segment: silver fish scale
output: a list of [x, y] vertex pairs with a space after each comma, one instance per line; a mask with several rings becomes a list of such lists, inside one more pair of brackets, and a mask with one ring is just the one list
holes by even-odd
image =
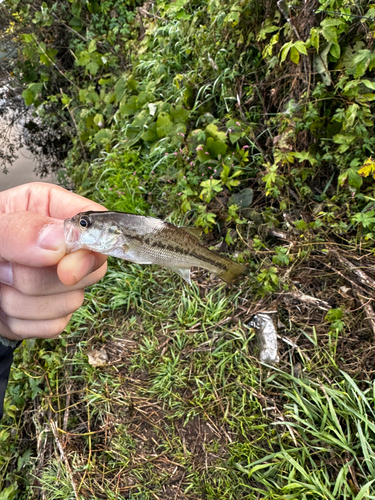
[[133, 236], [129, 235], [129, 239], [134, 239], [129, 243], [130, 249], [140, 256], [142, 260], [150, 260], [150, 262], [170, 268], [189, 268], [193, 266], [201, 267], [203, 258], [208, 270], [217, 271], [226, 267], [217, 266], [212, 260], [200, 255], [194, 256], [194, 250], [198, 251], [198, 246], [201, 254], [202, 248], [197, 240], [189, 234], [182, 230], [179, 231], [179, 242], [174, 241], [174, 231], [165, 228], [160, 231], [154, 231], [142, 237], [138, 236], [135, 240]]

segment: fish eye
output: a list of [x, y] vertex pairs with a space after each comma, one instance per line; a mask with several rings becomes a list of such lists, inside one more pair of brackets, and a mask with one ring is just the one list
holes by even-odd
[[83, 228], [87, 228], [91, 225], [91, 221], [89, 217], [84, 215], [84, 216], [81, 217], [79, 221], [79, 225]]

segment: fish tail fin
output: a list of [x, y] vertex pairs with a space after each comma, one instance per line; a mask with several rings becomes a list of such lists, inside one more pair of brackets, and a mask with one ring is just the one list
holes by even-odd
[[222, 274], [218, 275], [218, 277], [225, 281], [225, 282], [230, 284], [234, 282], [242, 275], [247, 271], [246, 267], [240, 264], [235, 262], [231, 262], [231, 264], [229, 265], [227, 270]]

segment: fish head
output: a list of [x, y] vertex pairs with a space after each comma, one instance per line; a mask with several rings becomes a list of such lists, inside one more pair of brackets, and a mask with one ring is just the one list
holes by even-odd
[[64, 230], [67, 253], [71, 253], [83, 248], [91, 250], [100, 253], [107, 254], [118, 245], [121, 238], [121, 232], [118, 225], [109, 221], [105, 214], [109, 213], [104, 211], [102, 216], [100, 212], [82, 212], [69, 219], [64, 220]]

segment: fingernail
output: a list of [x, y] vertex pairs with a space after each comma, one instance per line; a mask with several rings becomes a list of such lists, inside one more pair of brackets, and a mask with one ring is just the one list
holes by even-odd
[[10, 262], [0, 262], [0, 282], [1, 282], [8, 285], [12, 285], [13, 281], [13, 277], [12, 266]]
[[65, 243], [64, 232], [63, 220], [61, 223], [55, 223], [46, 225], [42, 230], [39, 236], [37, 244], [41, 249], [56, 251], [60, 250]]

